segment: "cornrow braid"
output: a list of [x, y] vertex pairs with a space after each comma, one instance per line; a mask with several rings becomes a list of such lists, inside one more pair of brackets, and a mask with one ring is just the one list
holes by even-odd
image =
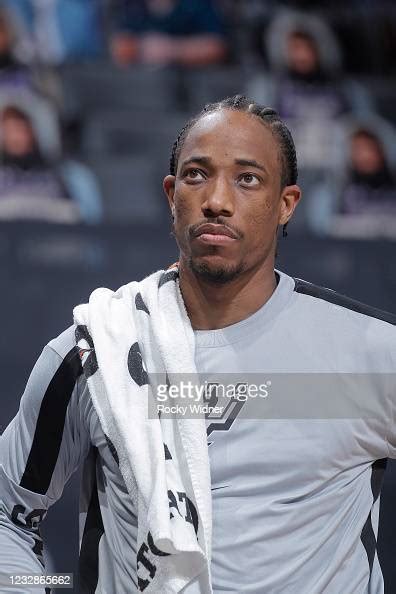
[[[173, 145], [170, 160], [170, 175], [176, 175], [180, 154], [186, 138], [189, 132], [196, 123], [203, 117], [208, 114], [225, 109], [229, 109], [248, 113], [259, 117], [264, 124], [270, 129], [278, 141], [280, 149], [281, 165], [281, 182], [282, 188], [288, 185], [294, 185], [297, 181], [298, 173], [296, 152], [294, 142], [291, 134], [285, 123], [281, 120], [278, 114], [274, 109], [263, 106], [251, 100], [243, 95], [239, 94], [234, 96], [226, 98], [221, 101], [207, 104], [200, 112], [189, 120], [180, 132]], [[283, 225], [283, 236], [287, 237], [287, 223]]]

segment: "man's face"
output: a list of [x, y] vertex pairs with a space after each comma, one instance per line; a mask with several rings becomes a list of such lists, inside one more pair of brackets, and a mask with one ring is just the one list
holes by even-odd
[[228, 282], [241, 273], [261, 267], [269, 256], [274, 257], [278, 224], [286, 223], [298, 199], [299, 193], [297, 186], [290, 186], [292, 196], [281, 189], [281, 164], [278, 142], [269, 129], [255, 116], [241, 112], [225, 109], [204, 116], [188, 133], [180, 154], [176, 178], [168, 175], [163, 182], [174, 216], [174, 231], [180, 251], [180, 261], [196, 274], [212, 282]]

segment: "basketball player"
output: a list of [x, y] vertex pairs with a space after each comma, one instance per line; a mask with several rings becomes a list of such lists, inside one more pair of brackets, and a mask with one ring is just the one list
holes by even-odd
[[[173, 218], [173, 227], [180, 253], [178, 276], [183, 299], [195, 336], [195, 361], [198, 372], [300, 374], [389, 374], [396, 369], [396, 317], [274, 269], [278, 228], [287, 226], [300, 199], [295, 148], [290, 133], [274, 111], [237, 96], [208, 106], [185, 126], [174, 145], [169, 174], [163, 182]], [[263, 420], [235, 419], [229, 424], [211, 422], [208, 431], [213, 508], [212, 584], [215, 594], [379, 594], [385, 591], [376, 548], [381, 481], [387, 457], [396, 458], [396, 428], [392, 421], [396, 386], [373, 381], [370, 396], [379, 405], [376, 419], [294, 418], [286, 413], [283, 418]], [[115, 453], [103, 433], [87, 389], [71, 326], [46, 346], [31, 374], [18, 412], [1, 437], [0, 478], [0, 572], [40, 573], [43, 546], [38, 527], [48, 508], [60, 497], [66, 481], [87, 456], [96, 456], [96, 474], [91, 492], [83, 494], [88, 508], [81, 537], [79, 582], [81, 593], [128, 594], [141, 589], [136, 577], [136, 512], [120, 475]], [[186, 594], [204, 594], [197, 578], [182, 591]]]

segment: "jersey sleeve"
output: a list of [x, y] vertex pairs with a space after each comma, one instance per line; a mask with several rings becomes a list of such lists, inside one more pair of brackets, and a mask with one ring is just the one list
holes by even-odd
[[392, 459], [396, 459], [396, 350], [392, 348], [391, 359], [393, 372], [388, 374], [387, 375], [387, 384], [388, 406], [387, 412], [388, 418], [387, 417], [388, 425], [387, 437], [388, 453], [388, 457]]
[[[89, 431], [84, 418], [84, 407], [80, 401], [80, 395], [85, 381], [78, 351], [70, 339], [70, 349], [63, 357], [49, 345], [44, 348], [31, 373], [21, 400], [18, 412], [0, 437], [0, 574], [44, 574], [43, 543], [40, 531], [40, 525], [51, 505], [61, 497], [65, 484], [88, 453], [90, 444]], [[16, 587], [8, 588], [2, 585], [0, 589], [3, 594], [14, 594], [18, 591]], [[34, 587], [30, 590], [32, 594], [51, 590]], [[27, 586], [23, 586], [23, 594], [31, 593]]]

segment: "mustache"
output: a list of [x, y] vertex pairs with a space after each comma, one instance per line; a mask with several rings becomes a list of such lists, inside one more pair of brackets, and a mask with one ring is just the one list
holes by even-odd
[[194, 237], [198, 229], [202, 226], [208, 224], [216, 224], [221, 225], [225, 227], [231, 231], [236, 235], [238, 239], [242, 239], [244, 237], [244, 233], [234, 226], [230, 224], [225, 218], [221, 217], [217, 217], [213, 218], [204, 219], [197, 223], [193, 224], [188, 227], [188, 234], [190, 238]]

